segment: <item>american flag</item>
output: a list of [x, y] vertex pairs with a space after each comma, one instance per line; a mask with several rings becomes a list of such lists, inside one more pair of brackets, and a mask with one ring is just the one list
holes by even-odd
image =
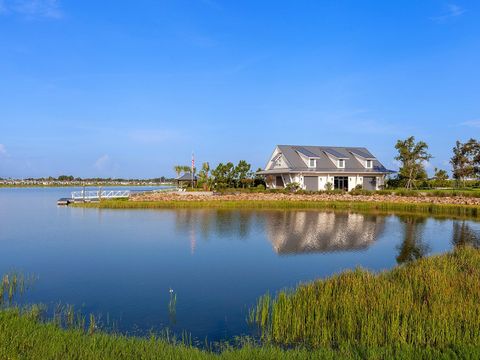
[[194, 154], [192, 151], [192, 159], [191, 164], [192, 174], [193, 174], [195, 166]]

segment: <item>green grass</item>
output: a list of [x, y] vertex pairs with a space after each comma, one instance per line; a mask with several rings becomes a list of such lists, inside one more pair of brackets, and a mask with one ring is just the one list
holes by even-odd
[[480, 347], [480, 250], [469, 247], [461, 247], [450, 253], [419, 260], [376, 275], [363, 270], [348, 271], [328, 279], [302, 285], [293, 291], [281, 291], [273, 299], [268, 295], [260, 299], [250, 315], [250, 320], [255, 322], [262, 330], [264, 339], [275, 344], [288, 345], [302, 344], [311, 348], [343, 348], [351, 346], [370, 348], [404, 346], [443, 348], [462, 346]]
[[161, 337], [140, 338], [102, 332], [83, 322], [75, 322], [73, 311], [65, 311], [65, 321], [42, 321], [41, 307], [35, 306], [22, 310], [15, 307], [0, 308], [0, 359], [42, 360], [47, 359], [116, 359], [333, 359], [480, 359], [480, 250], [462, 246], [451, 253], [420, 260], [377, 275], [362, 270], [348, 271], [328, 279], [302, 285], [293, 291], [282, 291], [275, 297], [266, 296], [259, 299], [257, 308], [251, 311], [251, 319], [263, 329], [263, 344], [243, 339], [238, 346], [223, 345], [214, 352], [193, 347], [190, 341], [183, 342]]
[[98, 359], [107, 360], [140, 359], [187, 359], [212, 360], [217, 359], [234, 360], [267, 359], [271, 360], [284, 359], [340, 359], [452, 359], [456, 358], [475, 359], [480, 358], [480, 350], [479, 346], [463, 345], [456, 345], [444, 348], [424, 347], [416, 347], [408, 345], [401, 345], [381, 348], [373, 347], [350, 346], [334, 349], [329, 348], [319, 349], [295, 348], [286, 350], [277, 346], [266, 344], [262, 346], [257, 346], [247, 343], [242, 347], [236, 348], [227, 346], [219, 352], [214, 353], [204, 350], [154, 337], [147, 338], [129, 337], [120, 335], [97, 332], [90, 334], [85, 331], [77, 329], [62, 329], [52, 322], [48, 323], [41, 323], [31, 311], [21, 312], [16, 308], [0, 310], [0, 359], [43, 360], [48, 359], [69, 360]]
[[94, 203], [74, 204], [70, 206], [78, 207], [112, 209], [163, 209], [186, 208], [204, 208], [227, 209], [309, 209], [332, 210], [344, 210], [386, 213], [419, 214], [425, 214], [435, 216], [463, 217], [474, 218], [480, 218], [480, 206], [448, 204], [414, 203], [378, 202], [352, 201], [299, 201], [289, 200], [285, 201], [281, 200], [237, 201], [226, 200], [182, 201], [135, 201], [104, 200]]

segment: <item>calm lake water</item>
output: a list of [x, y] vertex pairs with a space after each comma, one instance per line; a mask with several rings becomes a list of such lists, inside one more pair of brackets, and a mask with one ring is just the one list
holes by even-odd
[[[405, 261], [449, 250], [455, 243], [468, 242], [480, 243], [480, 223], [475, 221], [441, 220], [427, 217], [366, 215], [351, 213], [337, 213], [309, 210], [305, 211], [259, 210], [106, 210], [57, 207], [56, 200], [69, 195], [73, 189], [61, 188], [0, 189], [0, 274], [13, 270], [35, 274], [40, 278], [21, 301], [47, 304], [51, 309], [56, 303], [71, 304], [85, 313], [101, 314], [102, 320], [115, 319], [120, 330], [126, 333], [142, 334], [167, 327], [178, 333], [185, 330], [198, 339], [221, 340], [250, 332], [246, 321], [247, 311], [259, 296], [268, 291], [272, 292], [359, 266], [377, 271], [390, 268]], [[177, 297], [175, 312], [169, 310], [170, 288]]]

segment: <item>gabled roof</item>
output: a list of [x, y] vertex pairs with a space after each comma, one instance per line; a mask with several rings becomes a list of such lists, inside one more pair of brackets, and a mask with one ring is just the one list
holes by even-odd
[[295, 146], [291, 148], [295, 149], [294, 150], [306, 156], [307, 157], [312, 158], [316, 158], [319, 156], [302, 147], [299, 147]]
[[348, 156], [347, 156], [332, 148], [327, 148], [323, 150], [325, 153], [329, 154], [338, 159], [348, 159]]
[[357, 149], [353, 149], [355, 150], [351, 150], [352, 153], [361, 157], [365, 159], [372, 160], [376, 158], [371, 154], [367, 152]]
[[[281, 145], [276, 146], [285, 158], [288, 165], [288, 169], [283, 169], [283, 172], [338, 172], [377, 173], [391, 173], [392, 171], [387, 169], [373, 156], [369, 150], [363, 147], [316, 146]], [[316, 168], [309, 168], [301, 157], [316, 158]], [[331, 156], [338, 159], [345, 159], [345, 168], [338, 168], [335, 163], [331, 160]], [[357, 157], [374, 161], [371, 168], [365, 168]], [[267, 169], [261, 172], [265, 174], [270, 173], [278, 173], [281, 169]]]

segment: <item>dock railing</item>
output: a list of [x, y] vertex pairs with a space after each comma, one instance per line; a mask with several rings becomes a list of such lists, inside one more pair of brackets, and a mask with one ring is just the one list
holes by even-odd
[[98, 190], [94, 191], [90, 190], [86, 191], [82, 190], [80, 191], [73, 191], [71, 194], [71, 198], [74, 200], [85, 200], [87, 201], [104, 199], [123, 198], [128, 198], [130, 195], [130, 190]]

